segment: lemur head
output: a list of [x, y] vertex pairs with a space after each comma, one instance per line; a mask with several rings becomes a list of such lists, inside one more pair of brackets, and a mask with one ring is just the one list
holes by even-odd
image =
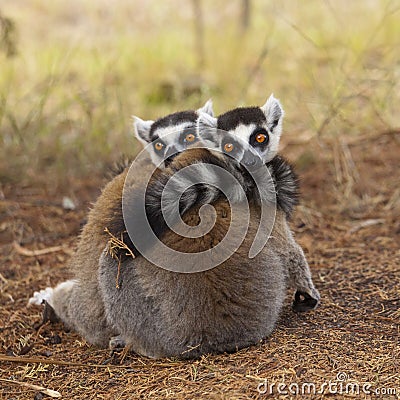
[[282, 123], [284, 112], [279, 101], [272, 94], [263, 106], [257, 107], [236, 108], [221, 115], [217, 118], [203, 113], [201, 113], [198, 120], [197, 129], [199, 135], [204, 143], [211, 148], [220, 150], [236, 159], [239, 163], [243, 163], [247, 167], [256, 167], [266, 163], [273, 159], [277, 153], [282, 129]]
[[[198, 139], [196, 128], [197, 120], [200, 114], [212, 117], [214, 116], [211, 99], [205, 103], [205, 105], [197, 110], [183, 111], [174, 113], [161, 118], [155, 121], [150, 120], [146, 121], [134, 116], [134, 124], [135, 134], [138, 140], [144, 144], [150, 155], [153, 163], [160, 168], [166, 167], [177, 153], [184, 151], [188, 145], [195, 143]], [[146, 146], [151, 142], [152, 146]]]

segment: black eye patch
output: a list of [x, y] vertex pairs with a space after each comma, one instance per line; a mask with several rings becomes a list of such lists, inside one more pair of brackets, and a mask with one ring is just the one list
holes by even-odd
[[266, 148], [268, 146], [269, 140], [269, 134], [267, 130], [263, 128], [256, 128], [249, 138], [249, 144], [253, 147], [257, 147], [262, 149], [262, 150]]

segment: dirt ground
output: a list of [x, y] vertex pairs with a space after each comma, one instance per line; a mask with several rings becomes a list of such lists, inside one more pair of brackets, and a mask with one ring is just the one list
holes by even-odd
[[[121, 352], [112, 353], [90, 346], [78, 334], [64, 331], [61, 324], [45, 325], [38, 329], [34, 328], [41, 319], [39, 308], [26, 308], [28, 299], [34, 290], [54, 285], [68, 277], [65, 265], [72, 250], [89, 205], [97, 196], [105, 178], [97, 177], [90, 180], [65, 182], [58, 185], [31, 182], [17, 185], [3, 184], [0, 189], [0, 399], [40, 399], [44, 396], [38, 388], [22, 386], [22, 382], [58, 391], [66, 399], [206, 398], [225, 399], [274, 398], [294, 398], [296, 392], [321, 391], [310, 398], [400, 398], [400, 197], [399, 176], [400, 132], [388, 132], [383, 134], [340, 143], [324, 144], [313, 143], [306, 152], [298, 146], [287, 146], [282, 152], [296, 160], [302, 180], [302, 202], [291, 224], [298, 240], [305, 250], [313, 273], [314, 281], [322, 296], [321, 306], [312, 313], [296, 314], [290, 310], [291, 290], [287, 293], [287, 301], [274, 333], [262, 343], [234, 354], [210, 355], [194, 361], [152, 360]], [[76, 210], [65, 210], [62, 206], [62, 196], [70, 196], [77, 206]], [[44, 255], [35, 255], [28, 251], [44, 249]], [[311, 397], [298, 394], [298, 398]]]

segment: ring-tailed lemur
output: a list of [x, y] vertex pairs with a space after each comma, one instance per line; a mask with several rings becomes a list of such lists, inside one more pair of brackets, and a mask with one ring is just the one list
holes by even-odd
[[[262, 251], [260, 265], [257, 260], [246, 260], [248, 248], [238, 251], [228, 262], [202, 274], [175, 274], [151, 265], [142, 257], [126, 258], [121, 266], [107, 252], [108, 244], [100, 257], [109, 236], [104, 231], [105, 226], [116, 236], [122, 234], [125, 228], [122, 216], [121, 204], [122, 190], [127, 172], [126, 170], [108, 184], [91, 211], [76, 252], [70, 261], [75, 280], [55, 288], [49, 300], [58, 317], [69, 326], [82, 334], [89, 342], [103, 346], [107, 344], [111, 336], [119, 333], [124, 341], [136, 352], [152, 357], [173, 355], [185, 357], [196, 357], [207, 352], [230, 351], [254, 343], [271, 332], [282, 304], [285, 288], [287, 264], [297, 263], [304, 266], [304, 255], [292, 236], [283, 213], [278, 213], [270, 245]], [[177, 171], [194, 162], [202, 163], [211, 161], [229, 169], [229, 163], [218, 161], [207, 151], [197, 149], [178, 156], [164, 172], [159, 170], [153, 182], [164, 181], [163, 174], [170, 174], [170, 169]], [[202, 241], [177, 238], [173, 232], [167, 231], [163, 238], [168, 243], [183, 246], [185, 251], [202, 251], [202, 247], [213, 243], [215, 232], [211, 232], [209, 237]], [[215, 207], [217, 213], [216, 232], [220, 235], [229, 225], [229, 207], [224, 200], [216, 200]], [[184, 214], [185, 221], [198, 222], [197, 205]], [[115, 286], [115, 278], [120, 266], [122, 283], [119, 290]], [[138, 171], [137, 184], [141, 184], [141, 173], [152, 167], [147, 164]], [[41, 296], [33, 296], [31, 303], [38, 303]], [[184, 314], [176, 308], [185, 303]], [[214, 304], [219, 304], [219, 310], [209, 308]], [[158, 184], [153, 199], [158, 196]], [[103, 296], [99, 294], [99, 279]], [[253, 282], [248, 285], [241, 285], [245, 281]], [[203, 198], [204, 193], [200, 193], [199, 199]], [[98, 277], [99, 258], [100, 269]]]
[[[278, 151], [279, 143], [282, 131], [282, 124], [284, 112], [279, 101], [272, 94], [263, 106], [259, 107], [244, 107], [231, 110], [221, 115], [217, 118], [206, 114], [201, 113], [198, 120], [198, 128], [203, 142], [213, 148], [219, 148], [227, 154], [235, 154], [235, 158], [247, 167], [256, 167], [261, 162], [266, 163], [272, 160]], [[235, 149], [235, 139], [240, 142]], [[243, 143], [249, 143], [248, 149], [244, 147]], [[220, 136], [220, 132], [225, 133]]]
[[[175, 155], [183, 151], [189, 146], [196, 143], [198, 139], [197, 131], [196, 127], [199, 114], [214, 117], [211, 98], [201, 108], [194, 110], [179, 111], [160, 118], [155, 121], [151, 120], [143, 120], [137, 116], [133, 116], [134, 122], [133, 124], [135, 136], [144, 147], [149, 154], [154, 165], [159, 168], [165, 168], [172, 160]], [[133, 161], [131, 156], [120, 158], [110, 169], [109, 176], [111, 178], [118, 175], [131, 165]]]

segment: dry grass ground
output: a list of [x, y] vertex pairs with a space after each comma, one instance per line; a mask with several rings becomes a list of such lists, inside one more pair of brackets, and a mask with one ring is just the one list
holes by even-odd
[[[262, 343], [234, 354], [208, 355], [199, 360], [182, 362], [168, 359], [155, 361], [129, 354], [113, 353], [90, 346], [73, 332], [65, 332], [61, 325], [46, 325], [37, 330], [33, 326], [40, 321], [40, 310], [25, 307], [32, 290], [55, 284], [68, 277], [64, 267], [86, 212], [88, 202], [96, 197], [101, 179], [71, 183], [80, 205], [76, 211], [66, 211], [61, 206], [61, 197], [67, 190], [39, 189], [35, 186], [19, 187], [3, 186], [1, 206], [2, 221], [0, 234], [1, 296], [1, 358], [0, 377], [57, 390], [65, 399], [202, 398], [246, 399], [259, 397], [257, 386], [262, 382], [290, 384], [314, 383], [318, 391], [323, 383], [336, 382], [338, 372], [345, 373], [348, 378], [344, 383], [358, 383], [361, 393], [357, 398], [400, 398], [400, 326], [400, 223], [400, 194], [397, 180], [400, 133], [391, 132], [350, 143], [331, 144], [333, 157], [319, 156], [320, 144], [310, 144], [310, 150], [315, 155], [312, 162], [301, 168], [303, 201], [292, 223], [298, 239], [306, 251], [314, 276], [314, 280], [322, 295], [322, 304], [315, 312], [297, 315], [290, 310], [290, 292], [281, 318], [273, 334]], [[0, 380], [1, 399], [32, 399], [38, 391]], [[51, 246], [62, 246], [63, 250], [43, 255], [27, 256], [12, 244], [13, 237], [26, 249], [45, 249]], [[369, 390], [396, 390], [398, 395], [369, 395], [362, 392], [363, 384], [370, 384]], [[311, 398], [344, 398], [344, 394], [331, 395], [325, 387], [325, 393]], [[295, 157], [298, 146], [287, 146], [286, 153]], [[281, 395], [289, 399], [295, 395]]]
[[[257, 399], [259, 383], [313, 383], [318, 386], [336, 380], [338, 372], [346, 373], [350, 383], [371, 383], [371, 389], [397, 389], [397, 394], [370, 395], [361, 393], [358, 398], [400, 398], [400, 310], [400, 190], [398, 186], [400, 143], [400, 23], [400, 4], [398, 0], [335, 1], [269, 2], [253, 0], [251, 27], [244, 33], [238, 28], [240, 2], [203, 0], [205, 61], [200, 68], [196, 54], [192, 2], [131, 1], [79, 0], [61, 1], [23, 0], [0, 2], [0, 13], [14, 21], [18, 32], [17, 55], [9, 59], [0, 48], [0, 399], [39, 399], [38, 390], [17, 384], [24, 383], [55, 389], [68, 399], [195, 398]], [[281, 100], [287, 113], [281, 151], [295, 162], [302, 177], [303, 200], [291, 225], [305, 250], [322, 297], [322, 306], [312, 313], [297, 315], [290, 310], [290, 295], [274, 334], [263, 343], [230, 355], [209, 356], [188, 363], [171, 360], [154, 361], [120, 353], [113, 354], [87, 345], [77, 334], [65, 332], [61, 325], [46, 325], [37, 331], [34, 326], [40, 319], [40, 311], [25, 306], [34, 289], [54, 285], [68, 276], [64, 267], [89, 206], [104, 183], [104, 167], [124, 151], [132, 155], [138, 150], [130, 135], [130, 114], [151, 119], [179, 109], [197, 107], [212, 96], [218, 113], [241, 104], [261, 104], [272, 91]], [[77, 206], [76, 211], [67, 211], [61, 206], [63, 195], [71, 198]], [[47, 249], [44, 254], [34, 256], [22, 250]], [[343, 396], [326, 394], [313, 396], [343, 398]]]

